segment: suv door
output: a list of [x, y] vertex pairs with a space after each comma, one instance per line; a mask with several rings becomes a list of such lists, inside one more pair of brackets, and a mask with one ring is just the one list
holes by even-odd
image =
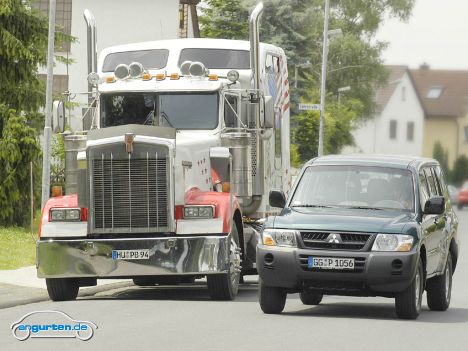
[[[444, 214], [440, 215], [423, 215], [422, 225], [423, 233], [426, 239], [427, 268], [426, 266], [428, 277], [438, 272], [441, 260], [441, 254], [440, 245], [443, 235], [442, 231], [445, 226], [445, 219]], [[425, 176], [422, 180], [422, 175], [420, 174], [421, 185], [426, 187], [426, 198], [422, 203], [423, 209], [424, 211], [424, 204], [427, 199], [433, 196], [440, 196], [432, 167], [425, 167], [421, 170]], [[425, 177], [425, 185], [423, 185], [424, 179]]]

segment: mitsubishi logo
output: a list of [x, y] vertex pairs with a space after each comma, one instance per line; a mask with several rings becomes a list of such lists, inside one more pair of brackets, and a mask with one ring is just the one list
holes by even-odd
[[125, 133], [124, 140], [126, 146], [126, 150], [128, 154], [134, 153], [133, 152], [133, 144], [135, 135], [132, 133]]
[[327, 242], [329, 243], [338, 244], [342, 243], [342, 242], [340, 234], [336, 234], [332, 233], [327, 237]]

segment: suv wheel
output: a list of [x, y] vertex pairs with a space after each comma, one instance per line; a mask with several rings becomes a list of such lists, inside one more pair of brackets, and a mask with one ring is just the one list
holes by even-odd
[[412, 282], [409, 287], [402, 292], [398, 293], [395, 298], [395, 302], [396, 312], [397, 316], [402, 319], [416, 319], [419, 315], [421, 308], [421, 303], [424, 284], [424, 276], [422, 262], [420, 259], [419, 261], [415, 276]]
[[323, 295], [324, 294], [311, 293], [304, 291], [303, 290], [300, 294], [300, 298], [303, 304], [306, 305], [318, 305], [322, 301]]
[[430, 309], [436, 311], [443, 311], [447, 310], [450, 304], [451, 297], [452, 283], [452, 261], [451, 254], [449, 253], [445, 267], [444, 274], [441, 275], [428, 280], [426, 289], [427, 291], [427, 302]]
[[78, 294], [79, 290], [79, 280], [74, 278], [46, 278], [46, 284], [48, 293], [51, 300], [56, 301], [62, 301], [75, 300]]
[[267, 314], [277, 314], [282, 312], [284, 308], [286, 300], [287, 293], [282, 288], [276, 287], [272, 287], [266, 286], [260, 277], [259, 286], [259, 298], [260, 306], [263, 312]]

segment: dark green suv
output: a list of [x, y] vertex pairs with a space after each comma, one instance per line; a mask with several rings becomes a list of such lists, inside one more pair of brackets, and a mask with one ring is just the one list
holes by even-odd
[[304, 166], [292, 191], [287, 200], [282, 192], [274, 191], [270, 192], [270, 206], [283, 208], [278, 216], [269, 217], [265, 224], [257, 250], [257, 266], [260, 277], [260, 306], [265, 313], [280, 313], [284, 308], [287, 294], [299, 292], [302, 302], [307, 305], [316, 305], [321, 302], [323, 295], [380, 296], [395, 298], [397, 317], [414, 320], [420, 314], [423, 291], [427, 290], [427, 303], [431, 310], [444, 311], [449, 307], [451, 295], [452, 277], [458, 258], [457, 228], [458, 220], [452, 208], [443, 174], [437, 161], [429, 159], [383, 156], [328, 156], [311, 160]]

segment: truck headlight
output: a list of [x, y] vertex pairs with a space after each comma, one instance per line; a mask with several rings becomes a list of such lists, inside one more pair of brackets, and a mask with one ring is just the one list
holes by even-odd
[[293, 247], [297, 247], [297, 242], [296, 238], [299, 232], [295, 230], [277, 229], [264, 229], [262, 236], [262, 241], [264, 245], [269, 246]]
[[206, 206], [184, 206], [184, 219], [207, 219], [214, 218], [214, 206], [210, 205]]
[[69, 222], [80, 221], [81, 219], [81, 209], [77, 208], [54, 208], [50, 210], [50, 214], [49, 218], [51, 222]]
[[390, 234], [378, 234], [373, 244], [372, 251], [394, 251], [407, 252], [412, 249], [414, 239], [413, 236], [408, 235]]

